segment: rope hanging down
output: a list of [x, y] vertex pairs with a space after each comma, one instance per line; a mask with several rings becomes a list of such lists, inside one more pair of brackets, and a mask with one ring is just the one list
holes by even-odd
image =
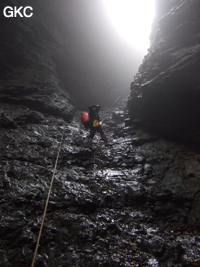
[[44, 226], [44, 222], [46, 215], [48, 205], [51, 192], [56, 170], [59, 157], [62, 145], [64, 135], [65, 127], [66, 126], [64, 126], [62, 135], [58, 151], [57, 157], [56, 159], [54, 168], [52, 177], [49, 190], [46, 202], [44, 211], [42, 220], [39, 232], [37, 241], [34, 254], [32, 261], [31, 267], [34, 267], [37, 254], [40, 240], [42, 232], [43, 226]]

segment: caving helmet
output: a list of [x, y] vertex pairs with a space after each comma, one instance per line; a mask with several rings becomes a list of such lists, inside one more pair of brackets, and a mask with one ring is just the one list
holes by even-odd
[[100, 110], [100, 105], [94, 105], [94, 106], [98, 113]]
[[88, 107], [90, 112], [95, 111], [98, 113], [100, 110], [100, 105], [92, 105]]

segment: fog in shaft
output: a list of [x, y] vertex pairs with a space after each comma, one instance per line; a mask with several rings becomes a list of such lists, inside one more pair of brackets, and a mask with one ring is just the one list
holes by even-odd
[[[113, 104], [117, 98], [122, 99], [127, 97], [130, 91], [130, 84], [140, 65], [147, 50], [141, 48], [142, 44], [138, 45], [137, 39], [139, 37], [134, 29], [136, 28], [140, 35], [145, 34], [148, 41], [150, 32], [152, 21], [145, 21], [149, 28], [149, 33], [145, 32], [141, 20], [145, 20], [145, 14], [140, 11], [140, 21], [136, 22], [132, 22], [128, 16], [131, 17], [131, 14], [118, 14], [119, 18], [123, 15], [123, 23], [126, 17], [130, 20], [129, 26], [130, 30], [129, 34], [133, 39], [132, 43], [128, 42], [123, 35], [123, 29], [121, 33], [112, 20], [110, 13], [112, 10], [108, 10], [105, 4], [106, 1], [95, 1], [91, 0], [75, 1], [70, 0], [66, 1], [62, 1], [56, 2], [55, 11], [59, 18], [63, 27], [63, 31], [64, 45], [71, 50], [71, 56], [66, 64], [65, 60], [57, 63], [61, 79], [66, 87], [70, 83], [69, 91], [75, 100], [75, 105], [80, 108], [84, 108], [91, 103], [99, 103], [105, 106], [109, 106]], [[132, 15], [132, 19], [138, 11], [133, 8]], [[113, 11], [117, 5], [117, 2], [121, 3], [122, 1], [116, 1], [116, 5], [113, 4]], [[131, 1], [125, 1], [124, 5], [129, 2]], [[137, 3], [142, 1], [132, 1]], [[154, 6], [152, 0], [151, 5]]]

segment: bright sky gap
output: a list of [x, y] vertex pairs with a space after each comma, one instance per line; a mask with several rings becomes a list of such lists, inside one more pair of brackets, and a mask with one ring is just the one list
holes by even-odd
[[121, 36], [125, 40], [133, 46], [133, 47], [145, 52], [149, 48], [150, 44], [149, 36], [151, 31], [152, 24], [155, 12], [155, 0], [103, 0], [105, 5], [107, 14], [116, 30]]

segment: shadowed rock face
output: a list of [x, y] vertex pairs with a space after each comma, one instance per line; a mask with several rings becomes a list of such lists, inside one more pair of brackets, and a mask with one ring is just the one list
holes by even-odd
[[[22, 105], [33, 110], [44, 112], [64, 117], [68, 122], [72, 117], [74, 108], [66, 90], [59, 78], [56, 68], [55, 58], [58, 60], [65, 56], [63, 46], [62, 33], [56, 15], [47, 3], [39, 1], [29, 1], [29, 5], [33, 6], [34, 14], [31, 18], [6, 18], [1, 15], [1, 48], [0, 59], [1, 63], [0, 70], [0, 77], [1, 81], [0, 88], [0, 102]], [[15, 1], [8, 1], [0, 4], [1, 12], [6, 5], [15, 6]], [[18, 1], [17, 6], [24, 6], [24, 1]]]
[[[190, 27], [189, 13], [193, 14], [193, 24], [197, 23], [199, 12], [195, 13], [199, 6], [197, 1], [161, 1], [157, 1], [160, 20], [155, 21], [155, 29], [160, 28], [152, 33], [152, 46], [133, 84], [128, 106], [120, 106], [115, 109], [101, 109], [102, 125], [111, 145], [106, 147], [97, 134], [94, 140], [92, 150], [88, 148], [87, 137], [88, 133], [80, 124], [80, 111], [75, 112], [73, 106], [58, 77], [54, 60], [61, 59], [63, 55], [62, 44], [58, 29], [54, 30], [56, 17], [36, 17], [24, 23], [20, 20], [16, 22], [16, 32], [11, 21], [4, 21], [1, 32], [4, 37], [0, 57], [1, 61], [0, 114], [0, 211], [1, 215], [0, 226], [0, 267], [23, 267], [31, 264], [61, 138], [64, 132], [64, 137], [62, 145], [35, 266], [85, 266], [89, 267], [98, 266], [199, 266], [200, 250], [199, 228], [200, 222], [200, 170], [199, 166], [200, 158], [199, 148], [187, 143], [164, 139], [158, 132], [153, 134], [144, 130], [141, 118], [152, 128], [180, 138], [188, 140], [189, 135], [186, 128], [180, 126], [193, 115], [190, 103], [196, 103], [199, 95], [191, 94], [198, 84], [197, 53], [196, 47], [198, 34], [194, 34], [188, 45], [179, 39], [175, 40], [171, 37], [181, 32], [177, 24], [181, 26], [183, 20], [187, 18]], [[29, 1], [34, 8], [38, 8], [38, 14], [51, 11], [40, 1]], [[194, 127], [196, 120], [194, 115], [190, 130], [193, 135], [198, 127]], [[196, 105], [194, 105], [194, 114], [198, 114]], [[10, 31], [12, 35], [8, 37], [5, 33]], [[193, 76], [193, 80], [189, 82], [187, 78]], [[165, 3], [160, 10], [160, 2]], [[15, 1], [6, 1], [11, 5]], [[172, 48], [169, 44], [169, 39], [173, 44]], [[182, 32], [185, 37], [185, 26]], [[185, 108], [181, 107], [184, 101]], [[167, 12], [174, 7], [173, 11]], [[186, 71], [190, 68], [192, 72]]]
[[133, 119], [136, 114], [136, 110], [143, 119], [148, 127], [161, 132], [167, 135], [175, 136], [182, 139], [199, 143], [199, 133], [200, 127], [199, 123], [200, 111], [199, 105], [200, 95], [200, 47], [199, 43], [200, 39], [200, 33], [199, 29], [200, 21], [200, 2], [195, 0], [190, 1], [157, 1], [157, 5], [158, 9], [151, 37], [151, 47], [140, 68], [131, 87], [131, 92], [129, 102], [130, 113]]
[[[32, 260], [40, 225], [58, 151], [60, 141], [64, 129], [64, 137], [58, 163], [35, 266], [144, 266], [191, 266], [198, 261], [200, 253], [200, 242], [198, 234], [200, 220], [199, 197], [200, 158], [199, 153], [195, 148], [165, 140], [155, 135], [150, 135], [136, 126], [125, 126], [124, 121], [127, 115], [122, 106], [114, 110], [102, 109], [100, 114], [103, 121], [102, 125], [111, 145], [106, 147], [98, 135], [94, 138], [92, 150], [88, 148], [86, 137], [89, 133], [82, 127], [77, 127], [80, 123], [80, 111], [76, 114], [72, 122], [68, 124], [61, 118], [57, 118], [34, 111], [29, 111], [23, 107], [3, 104], [4, 113], [10, 121], [4, 122], [0, 135], [2, 141], [0, 193], [0, 208], [1, 212], [0, 231], [0, 265], [6, 267], [30, 266]], [[10, 109], [15, 107], [15, 115]]]

